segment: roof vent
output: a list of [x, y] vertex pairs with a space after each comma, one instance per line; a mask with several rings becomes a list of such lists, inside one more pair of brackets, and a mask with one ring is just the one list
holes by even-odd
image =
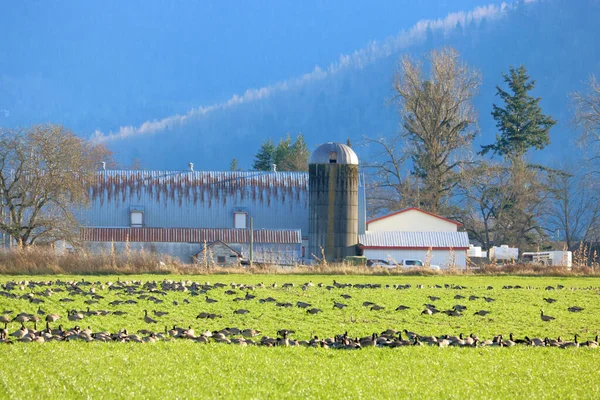
[[104, 172], [106, 169], [106, 162], [103, 161], [101, 164], [101, 167]]
[[194, 170], [194, 165], [191, 161], [188, 165], [189, 167], [189, 169], [192, 173]]
[[276, 164], [272, 164], [272, 172], [277, 172], [277, 166]]

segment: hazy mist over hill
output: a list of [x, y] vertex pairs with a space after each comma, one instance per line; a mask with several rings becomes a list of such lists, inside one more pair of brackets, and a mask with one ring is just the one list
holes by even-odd
[[[405, 52], [418, 57], [430, 49], [445, 46], [454, 46], [469, 64], [482, 72], [483, 82], [476, 104], [479, 112], [481, 133], [476, 142], [476, 146], [493, 141], [496, 133], [490, 114], [493, 102], [500, 104], [495, 95], [495, 85], [503, 85], [501, 73], [508, 71], [510, 65], [524, 64], [537, 83], [533, 95], [542, 97], [542, 109], [560, 122], [551, 131], [552, 145], [532, 157], [536, 159], [555, 160], [581, 151], [573, 144], [578, 135], [570, 124], [568, 93], [581, 89], [590, 74], [600, 75], [600, 48], [597, 44], [600, 16], [600, 2], [596, 0], [537, 0], [474, 9], [423, 25], [404, 24], [393, 38], [373, 37], [377, 42], [308, 70], [289, 76], [274, 75], [277, 80], [263, 83], [258, 78], [250, 91], [234, 97], [214, 84], [217, 97], [194, 97], [205, 102], [191, 105], [185, 84], [174, 86], [171, 95], [158, 102], [150, 102], [142, 109], [123, 99], [114, 99], [119, 105], [117, 110], [110, 107], [111, 93], [89, 93], [105, 98], [107, 110], [79, 109], [74, 103], [70, 109], [37, 107], [32, 99], [39, 93], [52, 90], [45, 79], [21, 81], [0, 77], [0, 85], [5, 89], [0, 101], [0, 124], [15, 126], [44, 121], [63, 123], [85, 137], [93, 137], [105, 143], [125, 166], [137, 157], [145, 169], [185, 169], [188, 162], [194, 162], [196, 169], [215, 170], [227, 169], [232, 158], [237, 158], [242, 169], [250, 169], [254, 154], [264, 139], [278, 140], [290, 132], [293, 136], [302, 131], [310, 148], [325, 141], [345, 141], [351, 139], [361, 159], [369, 159], [369, 150], [357, 146], [363, 136], [393, 135], [398, 129], [397, 111], [386, 104], [392, 96], [392, 83], [398, 57]], [[18, 105], [36, 116], [32, 119], [13, 111]], [[65, 93], [56, 93], [57, 104], [69, 104], [68, 99], [60, 99]], [[75, 89], [85, 91], [85, 87]]]

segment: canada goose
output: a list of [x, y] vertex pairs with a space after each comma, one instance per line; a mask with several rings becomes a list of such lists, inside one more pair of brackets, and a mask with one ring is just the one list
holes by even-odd
[[551, 298], [543, 298], [543, 300], [550, 304], [555, 302], [558, 300]]
[[22, 313], [13, 318], [13, 321], [17, 321], [23, 324], [30, 321], [30, 317]]
[[245, 329], [241, 331], [241, 335], [247, 338], [249, 338], [257, 336], [260, 334], [260, 331], [257, 331], [253, 329]]
[[158, 317], [165, 316], [163, 315], [168, 315], [169, 313], [170, 312], [160, 311], [153, 310], [153, 314]]
[[565, 349], [563, 348], [579, 347], [578, 339], [579, 335], [575, 333], [574, 337], [574, 341], [569, 341], [561, 343], [561, 344], [557, 347]]
[[484, 297], [484, 300], [487, 302], [492, 302], [497, 301], [493, 298], [489, 297]]
[[68, 316], [68, 319], [71, 321], [78, 321], [83, 319], [84, 317], [84, 315], [80, 313], [75, 310], [71, 310], [71, 311]]
[[423, 315], [432, 315], [433, 313], [433, 311], [429, 308], [427, 308], [420, 313]]
[[431, 301], [435, 301], [440, 300], [440, 297], [434, 296], [428, 296], [428, 297]]
[[551, 321], [555, 319], [554, 317], [548, 315], [544, 315], [544, 311], [542, 309], [541, 311], [540, 318], [544, 321], [546, 322]]
[[53, 323], [59, 319], [61, 318], [61, 316], [57, 314], [48, 314], [47, 316], [46, 314], [45, 320], [46, 322]]
[[488, 314], [492, 313], [491, 312], [486, 310], [480, 310], [476, 312], [475, 311], [474, 315], [485, 316]]
[[311, 304], [299, 301], [297, 303], [296, 301], [296, 306], [300, 308], [307, 308], [312, 306]]
[[466, 297], [459, 294], [458, 294], [454, 296], [454, 299], [463, 299]]
[[365, 307], [369, 307], [375, 305], [375, 303], [368, 301], [364, 301], [362, 305]]
[[344, 298], [345, 299], [349, 299], [353, 297], [347, 294], [341, 294], [340, 296]]
[[374, 305], [369, 309], [372, 311], [376, 311], [383, 310], [385, 307], [377, 305], [376, 303], [375, 305]]
[[144, 310], [144, 321], [147, 323], [157, 323], [157, 321], [148, 316], [148, 314], [147, 310]]
[[394, 310], [397, 311], [401, 311], [406, 310], [411, 308], [409, 307], [404, 305], [400, 305]]
[[338, 302], [334, 302], [333, 308], [343, 309], [343, 308], [347, 307], [347, 304], [340, 303]]
[[0, 322], [5, 324], [4, 328], [6, 328], [8, 323], [12, 321], [12, 320], [9, 316], [5, 314], [0, 316]]
[[243, 315], [248, 313], [251, 311], [244, 309], [238, 309], [233, 312], [233, 314]]
[[474, 295], [470, 295], [472, 296], [469, 296], [469, 300], [472, 301], [479, 299], [479, 297]]
[[595, 340], [589, 340], [581, 344], [582, 345], [584, 345], [588, 347], [594, 348], [598, 347], [598, 343], [599, 337], [600, 336], [596, 335]]
[[514, 340], [513, 335], [512, 331], [509, 335], [510, 341], [512, 341], [516, 344], [529, 344], [529, 340], [528, 338], [522, 339], [515, 339]]
[[321, 312], [323, 311], [317, 308], [310, 308], [312, 309], [308, 309], [306, 312], [310, 314], [316, 314]]
[[573, 307], [569, 307], [567, 310], [571, 312], [579, 312], [583, 310], [583, 308], [576, 306], [571, 306]]
[[215, 303], [219, 301], [208, 297], [207, 295], [205, 298], [205, 302], [208, 303]]

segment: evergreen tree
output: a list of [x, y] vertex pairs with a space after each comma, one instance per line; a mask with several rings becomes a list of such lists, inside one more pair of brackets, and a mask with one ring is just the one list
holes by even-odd
[[278, 144], [274, 151], [273, 160], [277, 167], [277, 170], [282, 171], [291, 171], [290, 159], [292, 154], [292, 140], [290, 134], [288, 133], [285, 139], [281, 139]]
[[511, 66], [509, 75], [503, 74], [504, 81], [509, 85], [512, 95], [497, 86], [497, 95], [505, 102], [505, 109], [493, 104], [492, 115], [500, 132], [496, 137], [496, 142], [492, 144], [483, 146], [480, 154], [484, 155], [489, 152], [512, 159], [522, 158], [530, 148], [542, 149], [550, 143], [549, 131], [557, 122], [551, 117], [543, 114], [539, 104], [540, 98], [534, 98], [527, 93], [535, 88], [535, 81], [528, 76], [525, 67], [521, 66], [517, 69]]
[[290, 171], [308, 171], [308, 163], [309, 153], [307, 145], [302, 134], [300, 133], [291, 147], [291, 151], [289, 155], [289, 163]]
[[239, 170], [238, 165], [238, 160], [235, 158], [233, 158], [231, 162], [229, 167], [230, 171], [237, 171]]
[[274, 164], [274, 159], [275, 147], [273, 143], [272, 138], [264, 141], [255, 157], [253, 164], [253, 168], [258, 171], [269, 171], [272, 167], [273, 162]]
[[309, 152], [305, 141], [302, 134], [298, 134], [297, 139], [293, 142], [290, 134], [288, 133], [285, 138], [280, 140], [276, 148], [271, 139], [264, 142], [255, 157], [253, 168], [260, 171], [269, 171], [272, 167], [272, 163], [276, 165], [278, 171], [308, 171], [308, 164]]

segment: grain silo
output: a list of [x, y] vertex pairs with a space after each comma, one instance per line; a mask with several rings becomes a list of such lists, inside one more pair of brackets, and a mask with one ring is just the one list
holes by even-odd
[[356, 255], [356, 247], [358, 239], [358, 185], [359, 179], [357, 154], [349, 147], [339, 143], [330, 142], [320, 145], [313, 153], [309, 161], [309, 242], [307, 259], [313, 260], [322, 258], [324, 254], [327, 261], [337, 261], [342, 260], [347, 256]]

